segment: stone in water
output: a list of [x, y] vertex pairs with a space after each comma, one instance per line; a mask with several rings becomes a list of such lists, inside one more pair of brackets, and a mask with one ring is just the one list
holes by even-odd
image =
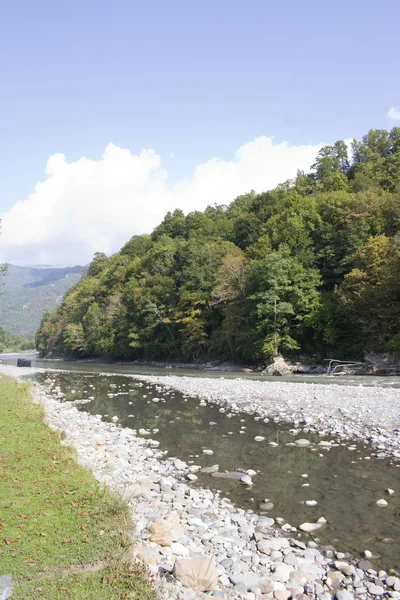
[[377, 506], [384, 507], [388, 506], [388, 505], [387, 501], [383, 499], [379, 499], [376, 503]]
[[323, 523], [310, 523], [304, 522], [306, 523], [301, 524], [299, 528], [301, 530], [308, 533], [313, 533], [319, 530], [323, 527]]

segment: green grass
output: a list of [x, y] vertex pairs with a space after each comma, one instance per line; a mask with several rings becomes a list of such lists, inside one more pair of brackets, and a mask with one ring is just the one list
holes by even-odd
[[54, 600], [60, 598], [67, 600], [152, 600], [154, 595], [141, 570], [129, 562], [131, 525], [128, 509], [124, 502], [101, 488], [90, 472], [78, 465], [70, 448], [60, 445], [59, 437], [43, 423], [42, 407], [31, 403], [28, 384], [19, 384], [9, 377], [0, 376], [0, 574], [11, 573], [15, 584], [13, 600]]

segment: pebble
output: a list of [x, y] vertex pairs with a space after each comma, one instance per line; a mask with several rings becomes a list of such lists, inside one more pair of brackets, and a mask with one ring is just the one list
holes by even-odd
[[385, 592], [384, 588], [381, 586], [373, 584], [367, 584], [367, 587], [370, 594], [380, 596], [384, 594]]
[[319, 523], [309, 523], [305, 522], [299, 526], [299, 529], [305, 532], [309, 533], [313, 533], [319, 530], [323, 527], [323, 524]]
[[387, 501], [383, 499], [380, 499], [376, 501], [376, 505], [380, 507], [384, 507], [388, 506], [388, 502]]
[[349, 591], [345, 590], [340, 590], [335, 593], [336, 600], [354, 600], [354, 596]]

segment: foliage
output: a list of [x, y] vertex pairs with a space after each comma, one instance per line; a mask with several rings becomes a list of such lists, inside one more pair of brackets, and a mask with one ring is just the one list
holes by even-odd
[[33, 338], [29, 339], [21, 336], [17, 336], [9, 332], [2, 327], [0, 327], [0, 351], [1, 353], [22, 351], [34, 349], [35, 345]]
[[36, 338], [38, 349], [44, 354], [121, 358], [206, 360], [214, 358], [248, 362], [261, 362], [280, 352], [292, 354], [304, 353], [356, 357], [369, 350], [400, 351], [400, 282], [398, 278], [400, 247], [400, 128], [391, 131], [372, 130], [359, 141], [354, 140], [351, 152], [342, 140], [321, 149], [310, 173], [298, 172], [295, 180], [284, 182], [273, 190], [258, 194], [252, 191], [235, 199], [229, 206], [211, 206], [185, 215], [181, 209], [167, 214], [151, 235], [135, 236], [115, 255], [96, 254], [83, 279], [67, 292], [62, 304], [44, 316]]
[[51, 600], [55, 598], [98, 600], [128, 598], [132, 600], [152, 600], [154, 596], [142, 573], [129, 564], [124, 565], [131, 529], [128, 506], [118, 498], [102, 490], [90, 472], [77, 464], [72, 450], [68, 447], [60, 445], [59, 438], [42, 422], [42, 409], [31, 401], [28, 384], [18, 384], [9, 377], [0, 376], [0, 482], [1, 514], [0, 523], [2, 543], [0, 552], [3, 573], [12, 573], [15, 584], [13, 599], [36, 598], [40, 587], [40, 598]]
[[45, 311], [54, 308], [60, 301], [69, 288], [80, 280], [83, 269], [82, 267], [61, 268], [43, 268], [23, 267], [8, 265], [7, 271], [2, 278], [2, 282], [0, 298], [0, 325], [12, 333], [32, 338], [39, 325]]

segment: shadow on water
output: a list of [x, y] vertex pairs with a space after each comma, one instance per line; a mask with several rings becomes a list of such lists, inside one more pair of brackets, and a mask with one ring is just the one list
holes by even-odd
[[[160, 442], [160, 449], [167, 450], [170, 457], [176, 457], [203, 467], [218, 464], [221, 472], [252, 469], [258, 472], [250, 489], [236, 481], [215, 478], [208, 474], [199, 474], [197, 485], [220, 490], [237, 505], [260, 513], [259, 504], [268, 499], [275, 506], [267, 514], [273, 517], [282, 517], [296, 528], [303, 522], [315, 522], [321, 515], [327, 519], [328, 525], [318, 533], [321, 542], [334, 545], [339, 551], [348, 551], [357, 557], [366, 548], [376, 555], [374, 562], [388, 568], [400, 569], [400, 470], [388, 460], [379, 460], [371, 456], [372, 450], [358, 444], [353, 451], [349, 443], [326, 450], [316, 445], [322, 440], [335, 441], [329, 438], [302, 432], [294, 434], [289, 425], [272, 422], [255, 421], [253, 416], [240, 414], [230, 417], [212, 406], [201, 406], [198, 399], [185, 396], [177, 392], [115, 375], [110, 376], [82, 373], [52, 373], [36, 375], [37, 380], [42, 383], [48, 378], [57, 383], [68, 400], [91, 399], [88, 403], [79, 406], [80, 410], [102, 415], [106, 421], [117, 415], [121, 426], [136, 429], [159, 430], [150, 436]], [[309, 439], [313, 445], [304, 448], [285, 445], [300, 437]], [[389, 505], [381, 509], [374, 503], [381, 498], [386, 498]], [[318, 501], [316, 506], [308, 507], [303, 503], [308, 500]], [[202, 454], [204, 448], [213, 450], [213, 456]], [[255, 442], [255, 436], [265, 436], [265, 442]], [[387, 494], [388, 487], [397, 491], [392, 497]], [[269, 446], [267, 442], [277, 442], [277, 447]]]

